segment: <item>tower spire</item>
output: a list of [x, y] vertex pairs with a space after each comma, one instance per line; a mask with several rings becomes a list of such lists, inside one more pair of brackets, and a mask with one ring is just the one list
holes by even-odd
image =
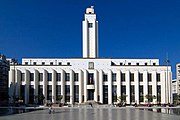
[[96, 19], [96, 15], [94, 10], [94, 6], [90, 6], [92, 7], [86, 8], [86, 10], [85, 17], [83, 23], [82, 21], [83, 27], [83, 32], [82, 30], [83, 34], [83, 58], [97, 58], [98, 56], [98, 21]]

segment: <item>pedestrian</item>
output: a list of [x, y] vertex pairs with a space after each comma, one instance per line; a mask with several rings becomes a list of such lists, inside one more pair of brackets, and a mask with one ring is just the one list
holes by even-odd
[[51, 107], [49, 107], [48, 112], [50, 115], [51, 113]]
[[92, 104], [93, 103], [89, 103], [91, 107], [93, 107]]

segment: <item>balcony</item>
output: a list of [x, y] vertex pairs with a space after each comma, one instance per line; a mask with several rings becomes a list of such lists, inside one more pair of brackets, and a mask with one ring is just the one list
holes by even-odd
[[95, 89], [95, 87], [92, 83], [91, 85], [87, 85], [87, 89]]

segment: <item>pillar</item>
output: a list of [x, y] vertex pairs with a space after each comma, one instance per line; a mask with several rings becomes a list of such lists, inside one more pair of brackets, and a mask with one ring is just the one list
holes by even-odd
[[65, 71], [63, 70], [61, 70], [61, 95], [63, 95], [62, 102], [63, 103], [65, 103]]
[[130, 72], [128, 71], [126, 71], [126, 76], [125, 74], [126, 82], [126, 96], [127, 94], [126, 100], [127, 104], [130, 104]]
[[[157, 97], [157, 84], [156, 73], [157, 75], [156, 71], [153, 71], [152, 74], [152, 95]], [[155, 99], [153, 99], [153, 103], [157, 102], [157, 98]]]
[[30, 78], [30, 72], [27, 70], [25, 70], [25, 104], [28, 104], [29, 102], [29, 86], [30, 80], [29, 82]]
[[112, 71], [110, 69], [108, 72], [108, 104], [112, 104]]
[[134, 72], [135, 80], [135, 101], [138, 105], [139, 103], [139, 72], [137, 71]]
[[121, 97], [121, 71], [119, 69], [117, 72], [117, 99], [120, 95]]
[[56, 72], [57, 71], [53, 70], [52, 75], [52, 103], [56, 103]]
[[100, 101], [98, 102], [103, 103], [103, 71], [101, 69], [99, 72], [99, 91]]
[[37, 99], [38, 93], [38, 87], [39, 83], [38, 85], [39, 81], [39, 78], [38, 80], [39, 74], [40, 73], [36, 70], [35, 69], [35, 73], [34, 77], [35, 75], [34, 84], [34, 94], [36, 97], [35, 96], [35, 101], [33, 102], [38, 103], [38, 97]]
[[87, 102], [87, 84], [88, 74], [87, 70], [84, 70], [84, 102]]
[[73, 104], [74, 102], [74, 74], [73, 70], [70, 70], [70, 104]]
[[45, 98], [45, 102], [47, 102], [47, 71], [45, 69], [43, 72], [43, 94]]
[[[144, 96], [146, 96], [148, 93], [148, 81], [147, 76], [148, 72], [146, 71], [144, 71], [143, 74], [143, 80], [144, 84], [143, 89]], [[149, 100], [144, 97], [144, 103], [147, 103], [148, 101]]]
[[83, 77], [82, 74], [82, 70], [79, 71], [79, 77], [78, 75], [79, 79], [78, 77], [79, 81], [79, 103], [83, 103], [82, 102], [83, 98], [82, 100], [83, 90], [83, 86], [82, 81]]

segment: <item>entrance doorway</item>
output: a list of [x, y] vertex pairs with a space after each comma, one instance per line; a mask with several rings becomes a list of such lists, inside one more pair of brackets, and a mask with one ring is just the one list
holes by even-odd
[[94, 90], [90, 90], [92, 89], [88, 90], [88, 100], [94, 100]]

